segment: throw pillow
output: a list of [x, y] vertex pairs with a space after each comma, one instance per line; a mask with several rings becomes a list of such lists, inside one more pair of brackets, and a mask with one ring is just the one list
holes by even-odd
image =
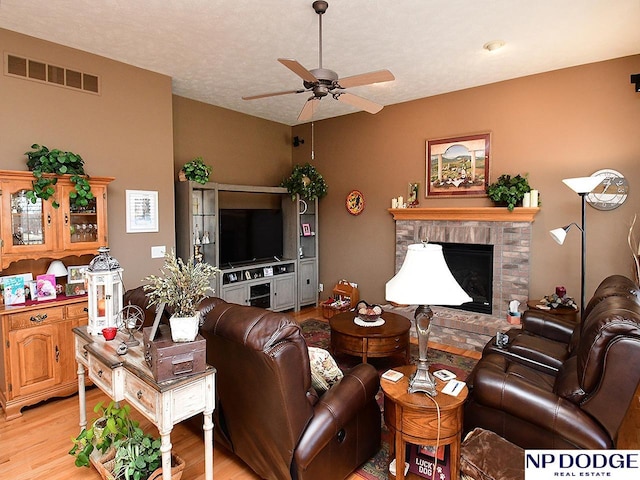
[[343, 373], [338, 367], [335, 361], [328, 351], [315, 347], [308, 347], [310, 362], [312, 384], [318, 393], [322, 393], [326, 391], [343, 377]]

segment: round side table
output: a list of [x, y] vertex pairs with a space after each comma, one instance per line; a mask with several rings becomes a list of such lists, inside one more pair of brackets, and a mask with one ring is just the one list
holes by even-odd
[[[394, 369], [403, 373], [404, 377], [395, 383], [385, 379], [381, 379], [381, 386], [384, 393], [384, 414], [385, 422], [394, 436], [394, 445], [390, 451], [395, 451], [396, 467], [396, 480], [404, 480], [404, 468], [406, 444], [425, 445], [435, 446], [439, 439], [439, 445], [450, 445], [449, 457], [451, 478], [458, 479], [460, 466], [460, 449], [463, 424], [463, 406], [468, 394], [466, 384], [457, 396], [451, 396], [440, 392], [447, 383], [435, 378], [438, 395], [432, 398], [423, 393], [408, 393], [409, 378], [416, 369], [416, 365], [407, 365]], [[440, 421], [438, 424], [438, 412], [435, 401], [440, 408]]]

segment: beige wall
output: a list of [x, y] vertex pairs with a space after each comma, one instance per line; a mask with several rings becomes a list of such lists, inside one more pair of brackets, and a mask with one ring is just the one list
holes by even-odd
[[278, 185], [291, 171], [291, 128], [285, 125], [268, 121], [174, 95], [173, 100], [175, 175], [186, 162], [198, 156], [202, 156], [205, 162], [213, 167], [211, 181], [221, 183], [272, 186]]
[[[170, 78], [101, 57], [0, 29], [0, 41], [3, 51], [100, 76], [102, 89], [100, 95], [93, 95], [51, 85], [0, 75], [0, 169], [26, 170], [24, 153], [35, 143], [79, 153], [85, 161], [85, 171], [90, 175], [116, 177], [108, 189], [108, 209], [109, 243], [112, 255], [118, 259], [124, 268], [125, 287], [130, 288], [138, 285], [143, 277], [157, 270], [162, 264], [162, 259], [151, 260], [151, 245], [173, 246], [175, 234], [174, 221], [172, 113]], [[125, 222], [125, 193], [127, 189], [159, 191], [159, 233], [126, 234]], [[21, 265], [12, 265], [12, 269], [20, 269]]]
[[[488, 131], [492, 134], [491, 182], [502, 173], [528, 173], [531, 186], [540, 190], [542, 205], [533, 225], [531, 288], [532, 299], [553, 293], [555, 285], [565, 285], [570, 295], [580, 299], [580, 231], [570, 231], [564, 246], [556, 245], [547, 233], [550, 229], [580, 221], [580, 198], [560, 181], [564, 178], [586, 176], [601, 168], [611, 168], [621, 171], [630, 181], [630, 194], [626, 203], [614, 211], [602, 212], [587, 206], [587, 299], [604, 276], [615, 273], [632, 276], [631, 257], [626, 243], [628, 228], [634, 214], [640, 211], [640, 97], [630, 82], [630, 74], [640, 73], [640, 55], [517, 79], [386, 107], [377, 115], [358, 113], [315, 123], [315, 163], [329, 185], [329, 193], [320, 203], [320, 280], [327, 290], [342, 277], [360, 284], [362, 299], [378, 302], [384, 301], [384, 284], [394, 273], [394, 223], [388, 211], [391, 197], [406, 196], [408, 182], [420, 182], [420, 207], [491, 205], [487, 198], [425, 199], [425, 140]], [[302, 163], [310, 160], [311, 127], [307, 124], [293, 128], [292, 134], [305, 138], [305, 144], [293, 150], [293, 163]], [[353, 189], [362, 190], [367, 205], [361, 216], [351, 216], [344, 207], [345, 196]]]

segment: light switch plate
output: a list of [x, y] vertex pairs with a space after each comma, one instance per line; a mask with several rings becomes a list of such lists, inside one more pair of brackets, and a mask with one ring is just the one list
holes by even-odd
[[166, 250], [166, 246], [152, 246], [151, 249], [151, 258], [162, 258], [165, 256]]

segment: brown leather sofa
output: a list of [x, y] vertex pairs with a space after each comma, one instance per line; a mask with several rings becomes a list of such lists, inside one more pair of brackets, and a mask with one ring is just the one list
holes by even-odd
[[[492, 431], [523, 448], [575, 448], [596, 449], [615, 448], [619, 429], [640, 381], [640, 369], [634, 367], [640, 362], [640, 305], [637, 294], [639, 288], [627, 279], [616, 276], [603, 282], [586, 310], [584, 320], [564, 345], [565, 353], [554, 360], [560, 362], [556, 369], [539, 367], [547, 359], [533, 348], [533, 343], [518, 352], [497, 352], [493, 349], [487, 349], [467, 380], [471, 392], [465, 407], [465, 431], [480, 427]], [[534, 340], [542, 345], [548, 340], [541, 336]], [[513, 340], [526, 335], [533, 336], [531, 331], [518, 334]], [[545, 331], [544, 324], [540, 324], [541, 332]]]
[[[217, 368], [216, 381], [215, 440], [239, 456], [256, 474], [265, 479], [325, 480], [345, 478], [379, 450], [381, 437], [381, 413], [375, 397], [379, 389], [379, 378], [375, 368], [367, 364], [357, 365], [325, 393], [320, 396], [311, 385], [311, 375], [307, 345], [297, 323], [285, 314], [227, 303], [218, 298], [207, 298], [199, 305], [205, 321], [199, 332], [206, 338], [207, 363]], [[142, 288], [125, 293], [125, 304], [131, 302], [146, 309], [147, 321], [153, 321], [154, 309], [149, 309]]]
[[[555, 375], [566, 359], [572, 354], [579, 342], [583, 323], [565, 315], [554, 315], [551, 311], [547, 312], [542, 310], [531, 309], [524, 312], [522, 319], [522, 328], [513, 328], [506, 333], [509, 342], [505, 345], [498, 345], [496, 336], [483, 348], [483, 355], [496, 353], [507, 356], [510, 360], [518, 362], [543, 372]], [[640, 290], [633, 280], [620, 275], [611, 275], [603, 280], [588, 303], [584, 311], [584, 318], [588, 317], [593, 308], [603, 300], [612, 296], [621, 296], [634, 300], [640, 304]]]

